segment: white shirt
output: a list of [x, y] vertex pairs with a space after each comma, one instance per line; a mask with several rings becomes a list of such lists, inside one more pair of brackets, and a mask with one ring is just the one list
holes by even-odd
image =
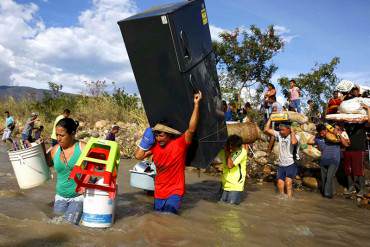
[[[279, 166], [283, 166], [284, 167], [292, 165], [295, 162], [293, 156], [294, 146], [296, 145], [291, 144], [291, 137], [289, 134], [286, 138], [282, 137], [278, 131], [274, 131], [275, 136], [278, 140], [279, 146], [279, 158], [280, 162]], [[299, 150], [299, 146], [297, 142], [297, 150], [296, 159], [299, 160], [299, 155], [298, 157]], [[298, 143], [300, 139], [298, 135], [295, 135]]]

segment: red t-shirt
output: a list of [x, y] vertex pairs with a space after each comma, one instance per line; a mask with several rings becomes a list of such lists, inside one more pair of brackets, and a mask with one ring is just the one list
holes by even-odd
[[157, 173], [155, 179], [155, 192], [154, 197], [160, 199], [165, 199], [172, 195], [177, 194], [175, 195], [183, 196], [185, 192], [185, 169], [186, 153], [190, 143], [186, 143], [185, 136], [184, 134], [179, 137], [170, 141], [166, 146], [162, 147], [157, 143], [153, 146], [151, 150], [153, 154], [153, 160], [156, 166]]

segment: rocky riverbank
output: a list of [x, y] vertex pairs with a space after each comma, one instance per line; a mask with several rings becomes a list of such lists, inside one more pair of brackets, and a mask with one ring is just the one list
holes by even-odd
[[[121, 158], [130, 159], [134, 158], [134, 152], [140, 139], [142, 134], [147, 126], [143, 124], [124, 122], [112, 122], [108, 120], [100, 120], [93, 123], [81, 122], [76, 137], [81, 140], [86, 141], [91, 137], [104, 138], [110, 130], [113, 124], [120, 126], [121, 130], [116, 136], [116, 140], [120, 146]], [[268, 137], [262, 133], [260, 138], [248, 147], [249, 158], [247, 170], [248, 178], [252, 181], [258, 184], [262, 184], [266, 182], [274, 182], [278, 166], [278, 156], [279, 150], [276, 142], [271, 152], [268, 151]], [[300, 150], [299, 174], [294, 181], [294, 186], [296, 190], [302, 190], [318, 192], [320, 187], [320, 168], [318, 162], [319, 156], [313, 146], [306, 147]], [[305, 143], [309, 137], [316, 134], [315, 125], [311, 123], [304, 123], [294, 127], [297, 133]], [[187, 170], [202, 173], [206, 173], [215, 176], [220, 176], [222, 172], [222, 165], [215, 159], [212, 165], [205, 169], [199, 169], [188, 166]], [[336, 194], [342, 196], [345, 190], [346, 184], [344, 173], [341, 168], [337, 171], [336, 187]], [[365, 198], [359, 199], [352, 195], [352, 199], [357, 200], [358, 204], [363, 207], [368, 207], [369, 199]], [[366, 170], [366, 177], [369, 178], [370, 174], [369, 170]], [[368, 180], [366, 185], [370, 186], [370, 181]]]

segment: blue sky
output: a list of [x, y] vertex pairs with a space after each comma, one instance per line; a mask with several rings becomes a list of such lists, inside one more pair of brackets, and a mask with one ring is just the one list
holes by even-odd
[[[137, 90], [124, 46], [116, 21], [153, 6], [174, 1], [160, 0], [77, 0], [0, 0], [0, 85], [24, 85], [42, 88], [47, 87], [47, 81], [56, 81], [64, 84], [65, 91], [78, 92], [83, 90], [83, 81], [103, 79], [116, 82], [130, 92]], [[370, 86], [370, 1], [364, 0], [349, 1], [345, 0], [298, 0], [234, 0], [230, 1], [218, 0], [205, 0], [213, 39], [219, 30], [230, 30], [236, 27], [247, 27], [253, 24], [263, 28], [271, 24], [277, 25], [282, 36], [288, 41], [283, 51], [274, 58], [274, 62], [278, 65], [279, 69], [273, 78], [273, 82], [281, 76], [293, 77], [300, 73], [308, 72], [315, 64], [329, 62], [332, 57], [340, 56], [341, 62], [336, 71], [340, 78], [352, 80], [360, 84]]]

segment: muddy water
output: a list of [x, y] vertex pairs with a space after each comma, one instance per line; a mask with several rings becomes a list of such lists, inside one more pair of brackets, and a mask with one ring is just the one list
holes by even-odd
[[187, 171], [187, 192], [180, 216], [159, 214], [152, 212], [152, 199], [142, 191], [129, 187], [128, 170], [134, 165], [134, 161], [123, 160], [120, 169], [120, 189], [116, 212], [116, 221], [113, 227], [106, 230], [94, 229], [63, 224], [56, 220], [51, 220], [55, 181], [51, 181], [39, 187], [29, 190], [19, 191], [10, 163], [5, 152], [0, 150], [0, 246], [155, 246], [350, 246], [370, 246], [370, 211], [358, 208], [351, 201], [342, 199], [327, 200], [315, 193], [305, 192], [297, 192], [294, 200], [279, 199], [272, 184], [257, 185], [247, 184], [248, 193], [240, 206], [234, 206], [216, 203], [219, 186], [218, 178]]

